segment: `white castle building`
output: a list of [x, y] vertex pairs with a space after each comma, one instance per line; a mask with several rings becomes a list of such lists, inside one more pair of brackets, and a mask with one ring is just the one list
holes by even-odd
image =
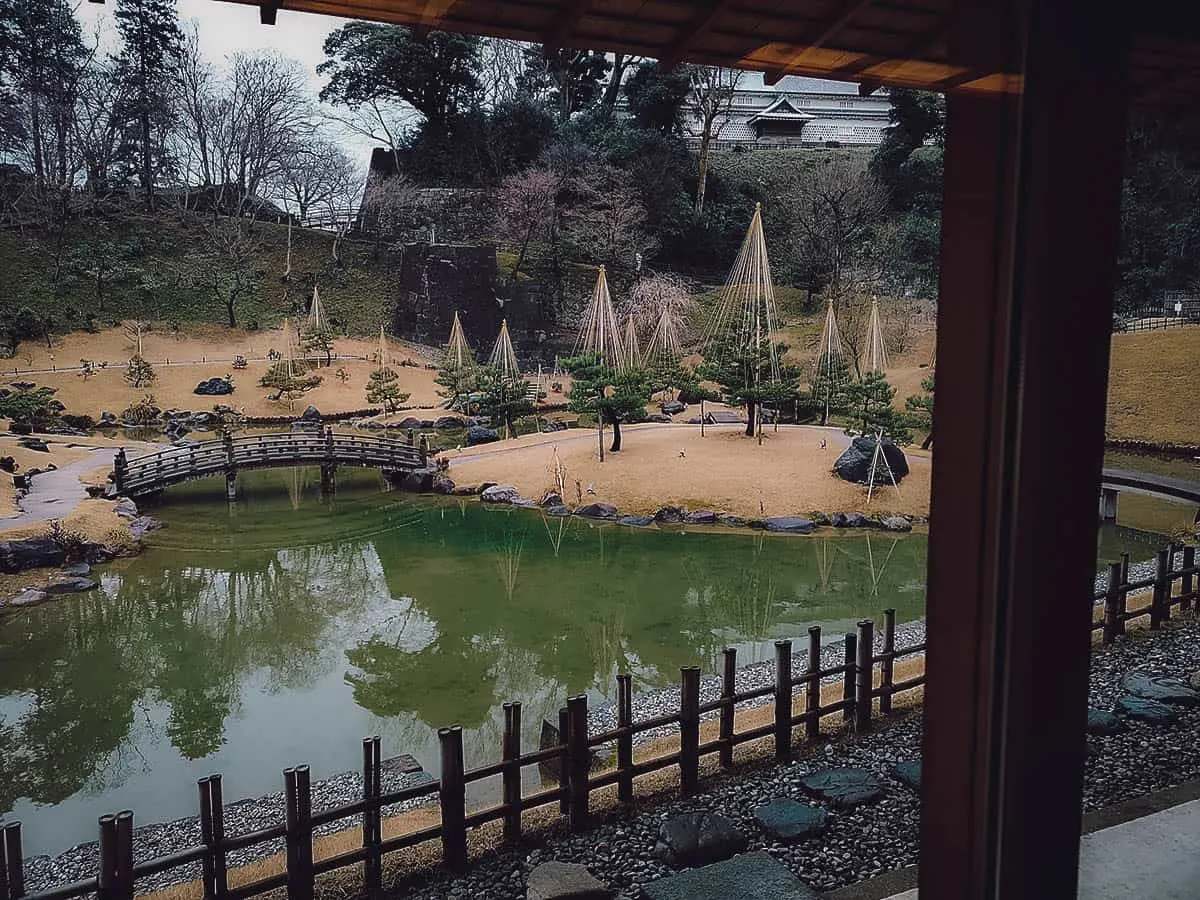
[[[761, 72], [743, 72], [732, 99], [730, 113], [711, 146], [715, 150], [747, 149], [827, 145], [870, 146], [878, 144], [889, 123], [890, 100], [885, 92], [879, 91], [867, 97], [860, 96], [856, 84], [789, 75], [770, 86], [765, 84]], [[697, 148], [699, 128], [694, 118], [685, 118], [685, 133], [690, 147]]]

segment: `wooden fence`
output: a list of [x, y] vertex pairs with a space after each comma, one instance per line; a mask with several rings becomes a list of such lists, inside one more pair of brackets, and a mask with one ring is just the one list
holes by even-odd
[[[891, 713], [894, 696], [923, 686], [924, 674], [897, 682], [894, 677], [896, 660], [924, 653], [925, 644], [896, 649], [894, 609], [885, 611], [880, 654], [874, 653], [875, 626], [871, 620], [859, 621], [856, 633], [846, 635], [843, 661], [822, 669], [821, 628], [809, 628], [806, 672], [794, 677], [791, 641], [775, 642], [775, 683], [739, 692], [735, 689], [736, 649], [724, 650], [719, 697], [702, 703], [699, 667], [681, 668], [679, 711], [634, 722], [631, 675], [618, 675], [617, 726], [601, 733], [589, 732], [587, 696], [571, 697], [559, 714], [560, 744], [526, 753], [521, 746], [521, 703], [504, 703], [505, 726], [498, 762], [465, 772], [462, 729], [457, 726], [439, 729], [441, 774], [439, 780], [385, 793], [381, 791], [382, 762], [379, 736], [362, 740], [363, 791], [361, 800], [314, 814], [308, 765], [284, 769], [284, 824], [232, 837], [225, 832], [221, 775], [212, 775], [198, 780], [201, 844], [155, 859], [134, 864], [134, 818], [130, 810], [99, 818], [100, 870], [92, 877], [27, 896], [19, 822], [4, 826], [0, 867], [0, 900], [63, 900], [97, 894], [100, 900], [131, 900], [137, 880], [184, 865], [199, 863], [205, 900], [241, 900], [286, 887], [290, 900], [312, 900], [317, 875], [362, 863], [364, 889], [372, 895], [382, 888], [382, 856], [439, 839], [444, 866], [455, 872], [467, 866], [467, 831], [493, 821], [502, 821], [504, 841], [514, 843], [522, 837], [522, 812], [556, 804], [572, 830], [587, 828], [591, 793], [615, 784], [620, 802], [633, 800], [635, 778], [660, 770], [678, 767], [681, 794], [689, 797], [700, 790], [700, 760], [716, 754], [722, 768], [734, 766], [734, 748], [750, 741], [771, 740], [776, 760], [792, 758], [794, 729], [802, 727], [804, 740], [820, 736], [822, 717], [833, 715], [858, 732], [868, 728], [876, 700], [881, 716]], [[283, 839], [286, 871], [239, 887], [228, 886], [228, 857], [232, 852]], [[381, 830], [385, 807], [436, 794], [441, 823], [384, 840]], [[314, 829], [334, 822], [357, 819], [361, 846], [335, 856], [314, 860]], [[679, 750], [634, 763], [634, 737], [665, 726], [678, 726]], [[739, 732], [734, 712], [738, 704], [774, 697], [773, 721]], [[466, 811], [466, 785], [497, 777], [501, 779], [500, 802], [476, 811]], [[547, 763], [558, 764], [559, 785], [523, 794], [521, 769]], [[592, 772], [591, 755], [600, 746], [615, 747], [615, 766]], [[718, 736], [701, 744], [701, 720], [707, 716], [718, 719]], [[832, 683], [840, 698], [822, 704], [821, 685]], [[793, 701], [803, 694], [803, 711], [794, 714]]]
[[[1109, 563], [1109, 577], [1107, 590], [1095, 592], [1094, 600], [1103, 600], [1103, 618], [1092, 625], [1091, 632], [1101, 632], [1103, 644], [1110, 644], [1120, 635], [1125, 634], [1127, 621], [1148, 615], [1150, 629], [1158, 629], [1171, 618], [1172, 610], [1176, 605], [1185, 611], [1200, 609], [1200, 569], [1195, 560], [1196, 547], [1173, 545], [1157, 552], [1155, 559], [1155, 575], [1130, 582], [1129, 575], [1129, 554], [1124, 554], [1121, 561]], [[1130, 599], [1148, 592], [1148, 598], [1140, 607], [1129, 608]], [[1175, 568], [1175, 558], [1182, 551], [1180, 568]], [[1179, 582], [1179, 591], [1175, 592], [1175, 583]]]

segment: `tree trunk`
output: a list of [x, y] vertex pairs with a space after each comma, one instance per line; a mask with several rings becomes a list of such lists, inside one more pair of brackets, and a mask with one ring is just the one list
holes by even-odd
[[609, 450], [612, 452], [619, 452], [621, 449], [621, 442], [622, 438], [619, 419], [615, 419], [613, 423], [613, 440]]
[[698, 179], [694, 212], [694, 218], [697, 222], [702, 218], [704, 207], [706, 191], [707, 170], [708, 166], [711, 138], [711, 122], [705, 124], [702, 134], [698, 155]]
[[142, 146], [142, 175], [144, 182], [145, 195], [147, 209], [152, 209], [154, 197], [153, 186], [153, 176], [151, 156], [151, 126], [149, 112], [144, 105], [140, 115]]
[[746, 436], [754, 436], [755, 432], [756, 408], [757, 405], [755, 401], [747, 401], [747, 424], [744, 432]]
[[228, 319], [228, 327], [233, 328], [237, 328], [236, 311], [236, 294], [231, 294], [225, 301]]
[[934, 434], [931, 426], [930, 430], [921, 445], [921, 450], [929, 450], [932, 445], [934, 438]]

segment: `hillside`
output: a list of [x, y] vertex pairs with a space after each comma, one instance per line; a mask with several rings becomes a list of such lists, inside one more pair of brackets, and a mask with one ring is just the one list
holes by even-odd
[[385, 321], [394, 300], [401, 253], [369, 242], [343, 240], [339, 249], [340, 264], [332, 260], [333, 234], [293, 229], [292, 276], [284, 280], [287, 250], [287, 227], [268, 223], [244, 223], [243, 237], [231, 248], [233, 227], [227, 219], [214, 226], [211, 219], [171, 212], [150, 217], [140, 214], [79, 218], [60, 232], [0, 231], [0, 270], [6, 274], [3, 310], [14, 313], [23, 307], [53, 318], [52, 329], [62, 331], [101, 327], [134, 317], [175, 325], [199, 322], [227, 323], [227, 310], [220, 296], [239, 278], [243, 288], [235, 308], [238, 325], [251, 330], [276, 324], [281, 317], [304, 309], [315, 283], [333, 323], [352, 334], [372, 334]]

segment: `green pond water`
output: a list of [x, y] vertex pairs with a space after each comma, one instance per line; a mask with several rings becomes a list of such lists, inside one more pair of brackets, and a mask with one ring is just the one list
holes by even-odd
[[635, 692], [676, 684], [681, 665], [715, 671], [724, 647], [737, 646], [741, 663], [771, 658], [776, 638], [803, 638], [813, 623], [835, 636], [892, 606], [904, 622], [923, 614], [925, 536], [854, 535], [804, 538], [723, 531], [638, 530], [571, 519], [545, 519], [536, 511], [484, 508], [476, 501], [431, 501], [386, 491], [375, 473], [346, 474], [333, 500], [318, 497], [316, 472], [271, 470], [242, 477], [243, 499], [230, 507], [223, 499], [223, 481], [209, 480], [173, 489], [148, 512], [170, 524], [141, 556], [100, 567], [101, 589], [0, 619], [0, 815], [22, 820], [28, 853], [53, 853], [95, 837], [98, 815], [130, 807], [141, 824], [194, 814], [197, 777], [221, 771], [228, 800], [281, 790], [283, 766], [309, 762], [315, 780], [360, 767], [362, 736], [380, 733], [386, 757], [409, 752], [436, 774], [436, 727], [462, 724], [469, 767], [498, 760], [505, 700], [522, 701], [526, 746], [536, 745], [542, 717], [553, 720], [567, 696], [586, 692], [595, 704], [614, 698], [616, 673], [633, 672]]

